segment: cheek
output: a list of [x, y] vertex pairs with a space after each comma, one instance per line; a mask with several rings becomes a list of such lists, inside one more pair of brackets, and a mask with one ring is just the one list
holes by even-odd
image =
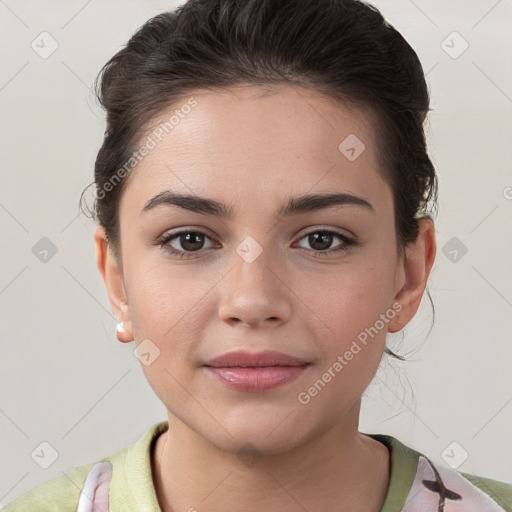
[[[391, 267], [383, 268], [382, 264], [376, 264], [372, 261], [366, 261], [362, 258], [340, 266], [336, 269], [330, 269], [323, 274], [316, 273], [312, 279], [305, 280], [303, 277], [296, 281], [296, 293], [301, 299], [301, 305], [310, 322], [315, 322], [322, 335], [319, 340], [329, 340], [328, 345], [333, 349], [340, 349], [366, 329], [372, 327], [379, 319], [381, 315], [391, 308], [393, 296], [392, 278], [393, 274]], [[385, 330], [379, 321], [377, 326], [378, 330], [382, 330], [385, 337]]]
[[159, 347], [161, 351], [180, 351], [180, 346], [192, 343], [200, 337], [193, 330], [200, 327], [199, 323], [191, 322], [192, 317], [197, 320], [199, 312], [203, 310], [203, 306], [211, 286], [207, 280], [198, 278], [192, 272], [192, 266], [186, 266], [172, 265], [167, 262], [150, 262], [153, 264], [140, 264], [137, 268], [137, 274], [128, 276], [130, 308], [134, 338], [138, 342], [146, 338], [153, 340]]
[[[324, 295], [311, 292], [306, 300], [319, 315], [309, 315], [310, 318], [320, 317], [319, 327], [311, 329], [321, 358], [315, 371], [300, 390], [296, 401], [312, 414], [333, 422], [337, 421], [340, 413], [348, 408], [359, 399], [374, 377], [382, 358], [387, 332], [387, 324], [393, 316], [386, 317], [386, 312], [395, 313], [391, 307], [389, 283], [381, 269], [372, 273], [369, 267], [365, 267], [367, 271], [352, 271], [329, 280], [325, 283], [315, 281], [316, 285], [325, 284]], [[330, 292], [325, 294], [325, 288]]]
[[172, 402], [177, 408], [186, 403], [187, 394], [183, 392], [181, 383], [188, 382], [190, 378], [190, 369], [194, 362], [192, 358], [197, 345], [201, 339], [200, 313], [208, 287], [202, 280], [190, 278], [190, 270], [186, 271], [178, 266], [171, 267], [169, 263], [152, 262], [152, 264], [140, 264], [136, 275], [130, 276], [130, 303], [133, 333], [135, 341], [140, 353], [145, 352], [145, 347], [149, 347], [149, 352], [154, 355], [148, 365], [141, 359], [141, 367], [149, 384], [159, 398], [168, 406], [172, 396]]

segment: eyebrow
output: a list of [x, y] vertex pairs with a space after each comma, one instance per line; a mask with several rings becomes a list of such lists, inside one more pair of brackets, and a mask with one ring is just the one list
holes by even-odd
[[[375, 214], [373, 206], [366, 200], [348, 193], [335, 193], [331, 194], [315, 194], [289, 198], [287, 203], [281, 207], [277, 213], [278, 216], [285, 216], [316, 211], [335, 206], [355, 206], [363, 208]], [[149, 200], [141, 211], [141, 215], [162, 204], [176, 206], [186, 210], [202, 214], [217, 216], [223, 218], [232, 218], [233, 214], [233, 208], [227, 205], [214, 200], [193, 195], [181, 194], [170, 191], [163, 191]]]

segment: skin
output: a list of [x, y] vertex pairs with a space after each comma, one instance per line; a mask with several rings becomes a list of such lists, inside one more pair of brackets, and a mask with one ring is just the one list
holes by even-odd
[[[421, 219], [418, 240], [407, 247], [405, 259], [397, 257], [392, 190], [380, 174], [374, 127], [370, 113], [334, 103], [317, 92], [285, 85], [268, 88], [250, 86], [221, 91], [199, 91], [192, 95], [199, 104], [133, 169], [120, 203], [121, 258], [116, 261], [101, 226], [94, 232], [98, 267], [105, 283], [112, 310], [125, 327], [119, 341], [139, 343], [148, 337], [161, 353], [150, 365], [140, 364], [150, 385], [168, 410], [169, 430], [159, 437], [151, 455], [155, 487], [162, 510], [254, 511], [353, 510], [380, 511], [387, 492], [390, 474], [388, 448], [358, 431], [361, 396], [372, 380], [382, 358], [387, 333], [401, 330], [417, 312], [435, 256], [435, 227], [430, 219]], [[299, 378], [270, 391], [252, 393], [229, 389], [215, 380], [200, 366], [209, 359], [237, 348], [257, 352], [269, 348], [308, 360], [311, 364]], [[309, 389], [365, 329], [373, 324], [397, 302], [402, 308], [307, 405], [298, 402], [298, 393]], [[374, 212], [351, 204], [279, 218], [275, 212], [293, 195], [347, 192], [371, 202]], [[146, 202], [165, 189], [211, 198], [233, 207], [233, 217], [227, 220], [164, 204], [141, 215]], [[189, 260], [169, 255], [154, 241], [176, 227], [207, 234]], [[323, 252], [307, 236], [324, 228], [358, 239], [360, 245], [332, 252], [345, 242], [335, 237]], [[350, 134], [355, 134], [367, 147], [355, 161], [348, 160], [337, 147]], [[248, 235], [254, 238], [264, 251], [248, 264], [235, 250]], [[259, 455], [255, 463], [247, 464], [236, 455], [247, 442], [253, 444]], [[186, 251], [183, 236], [169, 242], [177, 250]], [[168, 120], [176, 105], [161, 115]]]

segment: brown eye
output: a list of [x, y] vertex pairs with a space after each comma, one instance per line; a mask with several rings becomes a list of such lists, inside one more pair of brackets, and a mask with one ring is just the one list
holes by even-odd
[[204, 248], [206, 240], [210, 238], [203, 232], [191, 230], [181, 230], [181, 231], [169, 233], [160, 238], [157, 242], [164, 252], [184, 258], [190, 257], [194, 253], [199, 251]]
[[333, 233], [321, 232], [317, 232], [308, 235], [308, 242], [313, 249], [316, 250], [323, 251], [329, 249], [333, 241], [334, 237]]
[[181, 245], [185, 251], [196, 251], [202, 248], [204, 241], [204, 235], [196, 232], [191, 232], [193, 233], [182, 234], [177, 237]]
[[[338, 250], [349, 251], [351, 245], [356, 245], [356, 241], [339, 232], [328, 230], [317, 230], [304, 236], [299, 240], [306, 240], [313, 251], [320, 252], [337, 252]], [[332, 249], [331, 247], [334, 240], [338, 239], [341, 242]]]

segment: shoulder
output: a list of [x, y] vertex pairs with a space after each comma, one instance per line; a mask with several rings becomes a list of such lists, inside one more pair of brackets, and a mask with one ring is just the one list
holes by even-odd
[[35, 487], [6, 505], [1, 512], [90, 512], [114, 510], [160, 510], [153, 486], [151, 472], [151, 445], [160, 433], [169, 428], [166, 420], [148, 428], [141, 437], [132, 444], [121, 448], [101, 460], [78, 466], [62, 474]]
[[95, 463], [91, 463], [74, 468], [59, 476], [45, 482], [33, 488], [19, 497], [12, 501], [2, 509], [2, 512], [54, 512], [55, 510], [70, 511], [77, 511], [80, 494], [88, 474]]
[[[424, 506], [428, 504], [425, 510], [435, 510], [434, 505], [444, 503], [444, 508], [446, 512], [462, 510], [466, 512], [500, 512], [512, 510], [512, 485], [507, 483], [461, 472], [448, 466], [436, 464], [423, 455], [419, 455], [417, 470], [408, 499], [409, 508], [404, 506], [404, 512], [415, 511], [420, 503]], [[423, 510], [420, 506], [419, 510]]]
[[512, 483], [508, 483], [462, 472], [460, 474], [473, 485], [489, 496], [507, 510], [512, 510]]
[[381, 434], [369, 434], [374, 438], [386, 444], [391, 454], [391, 479], [387, 497], [382, 512], [427, 512], [442, 510], [446, 512], [512, 512], [512, 484], [459, 471], [452, 467], [439, 461], [434, 462], [427, 456], [405, 444], [393, 436]]

